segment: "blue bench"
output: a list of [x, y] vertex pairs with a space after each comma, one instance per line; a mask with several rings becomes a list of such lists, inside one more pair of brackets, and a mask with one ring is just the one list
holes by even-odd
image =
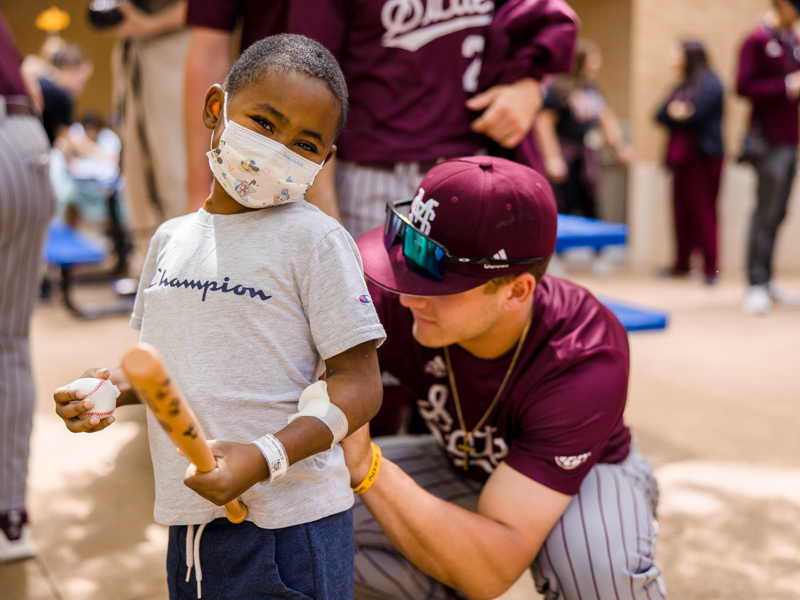
[[555, 252], [560, 253], [569, 248], [588, 247], [598, 251], [608, 246], [625, 245], [627, 241], [628, 228], [626, 224], [604, 222], [600, 220], [570, 215], [558, 214], [558, 220], [557, 239]]
[[628, 332], [652, 330], [661, 330], [665, 329], [668, 323], [669, 317], [668, 313], [663, 311], [641, 307], [618, 301], [606, 298], [600, 298], [600, 301], [614, 313]]
[[61, 273], [61, 291], [66, 307], [77, 317], [87, 319], [131, 313], [132, 303], [130, 298], [121, 298], [114, 302], [80, 307], [73, 298], [75, 280], [73, 269], [77, 267], [96, 266], [102, 264], [108, 256], [106, 248], [97, 242], [75, 230], [62, 221], [54, 220], [50, 225], [43, 252], [45, 261], [50, 265], [58, 267]]

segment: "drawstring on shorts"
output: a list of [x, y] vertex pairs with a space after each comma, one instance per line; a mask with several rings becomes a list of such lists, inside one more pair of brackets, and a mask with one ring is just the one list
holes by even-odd
[[196, 538], [194, 535], [194, 525], [187, 525], [186, 548], [185, 550], [187, 571], [185, 580], [187, 583], [190, 579], [192, 567], [194, 566], [197, 585], [197, 597], [202, 599], [201, 589], [202, 575], [202, 571], [200, 563], [200, 540], [207, 523], [202, 523], [198, 528]]

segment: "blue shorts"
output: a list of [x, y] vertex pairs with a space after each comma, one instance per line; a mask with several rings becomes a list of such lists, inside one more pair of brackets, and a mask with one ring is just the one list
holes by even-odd
[[[263, 529], [250, 522], [233, 524], [222, 517], [208, 524], [202, 533], [199, 550], [202, 573], [202, 600], [353, 600], [354, 560], [352, 509], [314, 522], [273, 530]], [[167, 558], [167, 576], [170, 600], [197, 599], [196, 567], [192, 569], [190, 580], [186, 582], [186, 548], [187, 526], [170, 526]]]

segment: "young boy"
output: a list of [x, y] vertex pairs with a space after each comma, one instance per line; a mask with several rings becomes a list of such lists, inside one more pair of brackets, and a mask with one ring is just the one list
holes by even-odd
[[[351, 510], [353, 496], [338, 440], [367, 422], [378, 411], [382, 389], [375, 348], [385, 336], [368, 295], [356, 246], [342, 226], [301, 199], [324, 160], [330, 158], [347, 110], [347, 90], [340, 68], [328, 50], [303, 36], [280, 35], [267, 38], [249, 48], [234, 65], [223, 87], [215, 85], [207, 92], [202, 119], [213, 132], [209, 162], [215, 176], [214, 189], [201, 211], [165, 222], [153, 237], [144, 267], [131, 325], [141, 330], [140, 340], [155, 345], [174, 380], [190, 402], [218, 460], [218, 470], [199, 474], [180, 457], [151, 414], [147, 414], [156, 483], [155, 519], [171, 528], [167, 561], [170, 598], [199, 598], [201, 579], [206, 597], [352, 599], [353, 563]], [[99, 431], [114, 420], [81, 417], [93, 403], [61, 387], [55, 392], [56, 410], [71, 431]], [[227, 522], [221, 505], [237, 496], [248, 508], [247, 522], [236, 525]], [[137, 401], [118, 369], [110, 377], [123, 392], [118, 405]], [[108, 377], [106, 369], [91, 375]]]

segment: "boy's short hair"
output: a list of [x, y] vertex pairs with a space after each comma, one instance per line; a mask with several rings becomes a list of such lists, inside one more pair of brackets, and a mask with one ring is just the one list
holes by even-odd
[[285, 73], [293, 71], [303, 73], [322, 80], [329, 89], [341, 107], [336, 134], [340, 133], [344, 125], [348, 109], [348, 93], [344, 75], [336, 59], [324, 46], [306, 36], [291, 34], [280, 34], [267, 37], [248, 47], [234, 64], [225, 81], [225, 88], [229, 96], [233, 96], [241, 89], [266, 72], [277, 70]]

